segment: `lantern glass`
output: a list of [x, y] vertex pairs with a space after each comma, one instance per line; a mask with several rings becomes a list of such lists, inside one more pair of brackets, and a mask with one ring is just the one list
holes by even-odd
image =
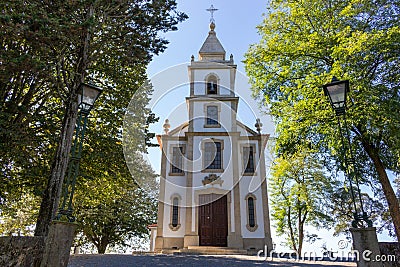
[[88, 112], [92, 109], [95, 102], [101, 93], [102, 89], [93, 85], [89, 84], [82, 83], [80, 92], [78, 94], [78, 104], [84, 112]]
[[329, 97], [330, 102], [332, 106], [336, 111], [340, 110], [344, 110], [346, 107], [346, 100], [347, 94], [349, 90], [349, 82], [348, 80], [344, 81], [338, 81], [338, 80], [334, 78], [332, 82], [323, 86], [325, 94]]

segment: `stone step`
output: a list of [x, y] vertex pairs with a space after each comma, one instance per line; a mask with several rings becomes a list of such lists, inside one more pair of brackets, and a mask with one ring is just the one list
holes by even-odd
[[222, 247], [194, 246], [190, 246], [187, 248], [180, 249], [180, 251], [174, 254], [195, 255], [247, 255], [247, 250], [234, 248]]
[[210, 250], [237, 250], [237, 248], [224, 247], [208, 246], [188, 246], [187, 250], [188, 249], [193, 249]]

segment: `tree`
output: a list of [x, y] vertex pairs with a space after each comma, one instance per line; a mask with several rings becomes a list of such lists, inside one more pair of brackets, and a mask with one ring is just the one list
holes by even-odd
[[[388, 176], [389, 171], [399, 174], [400, 142], [400, 116], [400, 88], [399, 52], [400, 30], [398, 16], [400, 10], [399, 1], [391, 0], [375, 1], [357, 0], [335, 1], [300, 0], [292, 1], [270, 1], [270, 8], [259, 28], [262, 39], [259, 44], [252, 45], [246, 55], [246, 70], [250, 77], [254, 94], [262, 96], [268, 109], [276, 119], [278, 135], [277, 150], [279, 154], [292, 154], [307, 141], [311, 141], [311, 146], [325, 156], [328, 163], [332, 160], [343, 163], [338, 127], [332, 111], [321, 89], [322, 85], [328, 83], [333, 76], [350, 80], [351, 88], [349, 106], [346, 118], [351, 129], [351, 138], [357, 166], [361, 174], [361, 181], [384, 193], [398, 240], [400, 240], [400, 211], [399, 204]], [[338, 164], [340, 170], [344, 170], [343, 164]]]
[[277, 230], [278, 235], [286, 235], [287, 241], [292, 249], [301, 255], [305, 234], [305, 225], [311, 225], [318, 227], [329, 225], [333, 223], [333, 219], [329, 216], [330, 211], [327, 207], [334, 187], [335, 182], [324, 174], [323, 166], [318, 158], [306, 151], [300, 151], [286, 158], [278, 158], [272, 169], [272, 176], [270, 184], [271, 198], [272, 216], [276, 222]]
[[[330, 197], [330, 201], [327, 205], [331, 211], [332, 217], [335, 217], [334, 236], [344, 232], [348, 237], [350, 234], [349, 228], [351, 227], [351, 222], [354, 218], [352, 212], [351, 213], [353, 206], [351, 194], [349, 186], [341, 186], [339, 187], [335, 187]], [[370, 215], [370, 219], [376, 224], [378, 223], [382, 225], [378, 231], [381, 231], [385, 226], [389, 232], [391, 234], [391, 227], [386, 226], [388, 219], [388, 215], [384, 205], [382, 203], [381, 199], [377, 198], [372, 198], [366, 193], [362, 193], [361, 198], [362, 196], [365, 211]], [[353, 186], [353, 191], [356, 192], [357, 188]]]
[[[0, 16], [0, 43], [1, 47], [0, 58], [1, 62], [0, 89], [0, 140], [0, 159], [2, 178], [0, 185], [0, 202], [7, 206], [9, 197], [24, 194], [37, 194], [46, 182], [42, 178], [47, 175], [51, 165], [51, 160], [55, 149], [54, 140], [59, 133], [60, 125], [60, 111], [58, 107], [61, 101], [56, 91], [52, 85], [54, 82], [53, 69], [51, 64], [53, 52], [49, 47], [35, 41], [38, 37], [36, 24], [31, 14], [35, 14], [35, 4], [27, 5], [22, 1], [1, 1], [0, 6], [2, 12]], [[42, 35], [42, 42], [50, 42], [50, 38]]]
[[[145, 79], [145, 68], [153, 56], [165, 50], [168, 42], [159, 36], [159, 33], [177, 29], [175, 25], [186, 18], [185, 14], [176, 11], [176, 2], [172, 0], [154, 1], [126, 0], [112, 1], [108, 0], [60, 1], [52, 2], [35, 0], [29, 1], [2, 1], [2, 29], [6, 29], [5, 33], [11, 33], [11, 41], [3, 43], [6, 52], [4, 58], [8, 59], [4, 68], [8, 71], [3, 80], [15, 87], [21, 86], [12, 71], [12, 64], [32, 62], [38, 67], [40, 73], [30, 66], [18, 73], [32, 79], [25, 82], [19, 91], [25, 95], [30, 90], [26, 85], [32, 84], [31, 88], [43, 88], [45, 93], [54, 92], [56, 99], [28, 98], [35, 108], [39, 100], [53, 105], [57, 103], [61, 108], [60, 130], [53, 158], [51, 162], [46, 189], [44, 192], [35, 232], [36, 235], [46, 235], [50, 221], [54, 216], [58, 207], [60, 192], [68, 162], [74, 128], [77, 116], [77, 94], [82, 82], [96, 82], [107, 90], [113, 91], [112, 97], [116, 97], [117, 90], [133, 93]], [[6, 99], [10, 101], [13, 92], [8, 89], [3, 91]], [[17, 42], [19, 50], [14, 49], [11, 42]], [[42, 73], [44, 77], [35, 77]]]
[[[146, 226], [150, 224], [155, 220], [156, 212], [156, 199], [151, 197], [146, 191], [139, 188], [128, 172], [128, 176], [122, 177], [117, 174], [111, 175], [105, 171], [103, 178], [91, 179], [89, 176], [81, 180], [77, 188], [77, 194], [75, 200], [74, 205], [79, 225], [78, 231], [82, 231], [83, 237], [80, 242], [89, 242], [94, 244], [100, 254], [105, 253], [107, 246], [126, 245], [125, 242], [133, 237], [140, 237], [148, 233]], [[143, 171], [136, 175], [145, 175], [149, 179], [155, 179], [156, 176], [150, 166], [143, 159], [138, 162]], [[140, 154], [136, 156], [142, 158]], [[125, 165], [123, 169], [128, 169]]]
[[[88, 126], [88, 132], [80, 166], [80, 174], [78, 178], [76, 192], [73, 204], [79, 225], [79, 230], [83, 237], [80, 242], [89, 242], [95, 245], [99, 253], [104, 253], [107, 247], [119, 245], [124, 246], [126, 241], [133, 237], [140, 237], [148, 233], [146, 226], [155, 221], [157, 188], [156, 183], [156, 176], [150, 166], [143, 158], [142, 154], [146, 152], [149, 124], [157, 120], [150, 109], [146, 108], [152, 92], [152, 87], [149, 82], [145, 82], [132, 99], [135, 104], [134, 116], [127, 120], [125, 114], [129, 113], [128, 105], [130, 100], [130, 91], [121, 91], [116, 98], [112, 92], [107, 92], [102, 96], [104, 100], [100, 102], [96, 113]], [[126, 129], [132, 129], [132, 134], [127, 136]], [[123, 123], [128, 123], [130, 127], [123, 127]], [[147, 186], [145, 181], [149, 182], [152, 186]], [[124, 149], [128, 143], [128, 149]]]
[[9, 236], [14, 235], [20, 236], [23, 235], [25, 236], [32, 235], [33, 231], [33, 227], [35, 223], [38, 206], [40, 199], [36, 196], [25, 191], [23, 194], [16, 194], [8, 197], [7, 205], [2, 205], [2, 208], [0, 210], [0, 234]]

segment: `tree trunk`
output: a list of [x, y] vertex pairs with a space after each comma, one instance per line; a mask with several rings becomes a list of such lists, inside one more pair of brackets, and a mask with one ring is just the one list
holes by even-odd
[[301, 257], [303, 241], [304, 241], [304, 226], [308, 213], [307, 207], [304, 213], [302, 218], [301, 215], [301, 209], [299, 212], [299, 225], [298, 232], [299, 230], [298, 253], [300, 257]]
[[292, 245], [292, 249], [296, 251], [297, 251], [296, 241], [295, 238], [293, 230], [292, 222], [291, 217], [291, 209], [289, 205], [288, 210], [288, 224], [290, 236], [290, 238]]
[[61, 191], [66, 171], [68, 167], [69, 157], [77, 116], [78, 107], [76, 101], [70, 100], [65, 113], [61, 132], [56, 153], [53, 162], [50, 175], [47, 186], [44, 192], [35, 229], [35, 236], [47, 236], [49, 226], [57, 211], [60, 199]]
[[108, 239], [107, 237], [102, 237], [104, 238], [100, 238], [100, 242], [98, 243], [97, 248], [99, 254], [104, 254], [108, 245], [109, 244]]
[[[86, 70], [88, 66], [88, 57], [91, 34], [90, 33], [89, 28], [84, 28], [82, 35], [82, 40], [81, 47], [77, 59], [77, 71], [70, 89], [70, 94], [68, 98], [68, 103], [66, 103], [66, 112], [64, 116], [62, 129], [56, 153], [53, 162], [50, 175], [47, 186], [43, 195], [35, 230], [35, 236], [47, 236], [49, 226], [57, 211], [58, 207], [65, 174], [67, 170], [68, 166], [71, 147], [77, 117], [78, 109], [76, 98], [78, 90], [85, 79]], [[92, 3], [87, 11], [87, 20], [89, 21], [94, 13], [94, 8]]]
[[105, 253], [107, 246], [106, 244], [105, 246], [101, 244], [101, 246], [100, 244], [97, 248], [99, 254], [105, 254]]
[[298, 217], [298, 248], [297, 252], [299, 257], [301, 257], [303, 241], [304, 237], [304, 223], [302, 222], [301, 211], [302, 210], [299, 210]]
[[389, 209], [390, 215], [391, 215], [395, 231], [398, 241], [400, 241], [400, 209], [399, 202], [394, 191], [387, 174], [383, 163], [381, 160], [377, 150], [372, 144], [368, 142], [364, 139], [362, 139], [362, 144], [365, 150], [373, 162], [378, 174], [378, 178], [387, 201]]

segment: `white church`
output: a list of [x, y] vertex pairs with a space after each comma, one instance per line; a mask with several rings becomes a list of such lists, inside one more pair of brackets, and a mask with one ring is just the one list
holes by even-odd
[[189, 120], [172, 130], [167, 119], [164, 125], [164, 134], [156, 136], [162, 150], [160, 186], [157, 224], [151, 227], [151, 250], [164, 253], [211, 247], [253, 251], [263, 249], [265, 245], [272, 249], [264, 151], [270, 135], [260, 133], [262, 125], [258, 119], [253, 129], [237, 120], [237, 114], [239, 99], [235, 94], [235, 84], [236, 68], [232, 54], [227, 60], [225, 50], [216, 36], [215, 23], [211, 22], [208, 35], [199, 52], [198, 61], [192, 56], [188, 71], [190, 86], [190, 95], [186, 97], [188, 116]]

